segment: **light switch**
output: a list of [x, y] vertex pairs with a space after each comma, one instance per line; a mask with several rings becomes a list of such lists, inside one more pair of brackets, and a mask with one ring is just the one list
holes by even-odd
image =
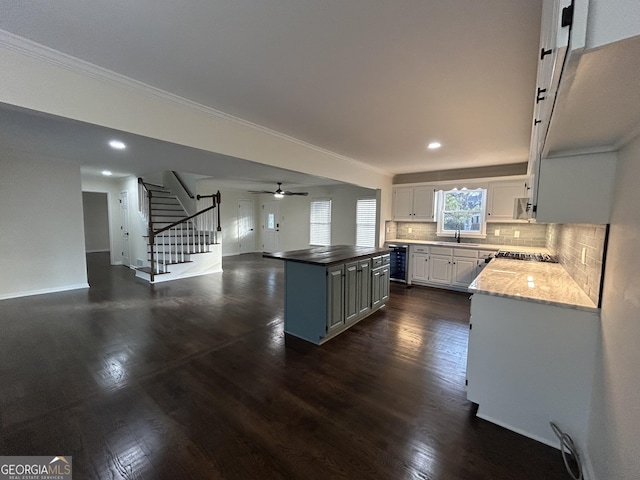
[[514, 233], [514, 238], [519, 238], [520, 236], [520, 231], [516, 230]]

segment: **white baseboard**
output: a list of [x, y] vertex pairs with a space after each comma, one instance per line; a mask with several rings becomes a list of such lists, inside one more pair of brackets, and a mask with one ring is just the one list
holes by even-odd
[[482, 413], [477, 413], [476, 417], [483, 419], [500, 426], [524, 436], [559, 450], [560, 448], [559, 442], [552, 442], [547, 439], [513, 426], [505, 422], [496, 419], [490, 416], [486, 415]]
[[156, 275], [154, 282], [148, 282], [154, 284], [166, 282], [176, 280], [190, 278], [200, 276], [222, 273], [224, 271], [221, 269], [216, 271], [210, 272], [199, 272], [179, 274], [175, 276], [167, 275]]
[[80, 289], [89, 288], [88, 282], [83, 284], [69, 285], [65, 286], [43, 289], [27, 291], [8, 293], [10, 294], [0, 294], [0, 300], [30, 296], [60, 292]]

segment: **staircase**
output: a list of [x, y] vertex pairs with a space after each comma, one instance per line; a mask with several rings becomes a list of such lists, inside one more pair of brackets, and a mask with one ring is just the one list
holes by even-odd
[[[222, 271], [221, 264], [221, 246], [217, 240], [217, 234], [220, 230], [219, 215], [220, 194], [199, 197], [199, 207], [204, 207], [190, 217], [174, 194], [163, 186], [146, 183], [139, 178], [139, 210], [148, 225], [148, 234], [144, 237], [147, 241], [147, 260], [150, 264], [136, 269], [136, 276], [151, 283], [161, 282]], [[218, 208], [217, 225], [214, 212]]]

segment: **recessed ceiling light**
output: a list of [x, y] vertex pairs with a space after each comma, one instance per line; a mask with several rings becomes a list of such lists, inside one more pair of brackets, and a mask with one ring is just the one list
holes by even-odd
[[430, 142], [427, 147], [427, 148], [432, 150], [440, 148], [442, 146], [440, 142], [434, 141], [435, 142]]
[[108, 170], [104, 170], [100, 173], [102, 173], [102, 175], [107, 176], [112, 176], [112, 172]]
[[121, 141], [117, 140], [111, 140], [109, 143], [110, 147], [114, 149], [121, 150], [126, 148], [126, 144]]

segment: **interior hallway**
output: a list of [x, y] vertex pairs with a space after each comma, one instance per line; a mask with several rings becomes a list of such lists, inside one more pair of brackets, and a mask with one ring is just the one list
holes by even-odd
[[254, 254], [224, 258], [224, 273], [153, 285], [136, 280], [131, 269], [108, 266], [108, 253], [88, 254], [90, 289], [0, 301], [0, 451], [4, 455], [72, 455], [75, 479], [314, 478], [379, 478], [560, 480], [567, 478], [558, 451], [476, 418], [464, 388], [469, 309], [468, 294], [393, 284], [388, 306], [323, 346], [304, 349], [283, 346], [283, 264]]

